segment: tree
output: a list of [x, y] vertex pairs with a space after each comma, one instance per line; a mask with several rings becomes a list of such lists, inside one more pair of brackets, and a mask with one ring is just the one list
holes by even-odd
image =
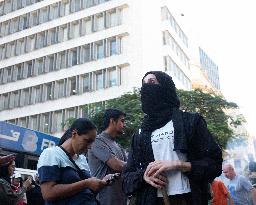
[[[232, 138], [233, 134], [230, 124], [234, 125], [233, 126], [241, 124], [243, 120], [239, 118], [234, 120], [233, 118], [225, 113], [225, 110], [230, 109], [235, 109], [239, 107], [236, 104], [231, 102], [227, 102], [222, 96], [217, 95], [213, 93], [205, 93], [201, 90], [186, 91], [182, 90], [177, 90], [177, 92], [181, 102], [181, 109], [185, 111], [192, 112], [199, 112], [205, 119], [207, 123], [208, 127], [210, 131], [216, 138], [221, 147], [225, 149], [228, 139]], [[124, 136], [117, 138], [117, 141], [125, 147], [129, 147], [132, 134], [139, 128], [144, 115], [141, 109], [140, 94], [139, 90], [136, 89], [132, 92], [127, 93], [117, 98], [108, 100], [103, 104], [97, 105], [97, 108], [93, 111], [89, 113], [89, 118], [95, 123], [98, 128], [98, 132], [102, 132], [102, 122], [104, 110], [108, 108], [115, 108], [119, 109], [123, 111], [127, 114], [126, 119], [126, 125], [125, 132]]]
[[208, 128], [212, 134], [216, 137], [217, 142], [219, 143], [222, 148], [225, 148], [228, 140], [233, 137], [233, 131], [231, 128], [231, 126], [237, 127], [235, 126], [240, 125], [245, 120], [241, 118], [235, 119], [225, 113], [225, 110], [233, 109], [237, 109], [239, 107], [235, 103], [231, 102], [227, 102], [223, 97], [214, 93], [204, 93], [202, 90], [196, 89], [197, 90], [191, 91], [178, 90], [178, 95], [180, 99], [181, 103], [181, 109], [186, 111], [193, 112], [199, 112], [205, 119], [207, 123]]

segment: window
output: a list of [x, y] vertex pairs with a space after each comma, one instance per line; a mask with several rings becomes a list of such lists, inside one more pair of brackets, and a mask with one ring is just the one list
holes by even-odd
[[22, 127], [27, 127], [27, 121], [26, 117], [22, 118], [19, 118], [18, 121], [18, 125]]
[[104, 17], [103, 13], [101, 13], [96, 15], [95, 16], [95, 31], [99, 31], [104, 29]]
[[8, 120], [8, 123], [15, 124], [16, 124], [16, 120], [14, 119], [10, 120]]
[[33, 130], [38, 130], [38, 116], [36, 115], [32, 116], [30, 116], [29, 119], [28, 128], [32, 129]]
[[3, 68], [1, 69], [0, 70], [0, 84], [4, 83], [3, 82], [4, 74], [4, 68]]
[[32, 68], [32, 61], [30, 61], [26, 63], [27, 69], [28, 69], [27, 76], [27, 77], [31, 77], [33, 75]]
[[30, 26], [32, 27], [38, 25], [38, 13], [36, 10], [35, 12], [31, 12], [30, 15]]
[[37, 103], [41, 102], [42, 94], [41, 90], [41, 86], [38, 86], [34, 87], [34, 92], [35, 98], [34, 96], [35, 101], [33, 102]]
[[80, 56], [81, 60], [81, 63], [89, 62], [91, 59], [90, 44], [88, 44], [83, 46], [82, 45], [81, 50]]
[[56, 82], [56, 90], [57, 98], [61, 98], [64, 97], [64, 93], [65, 89], [64, 84], [65, 86], [64, 80], [60, 80]]
[[4, 11], [4, 1], [0, 2], [0, 16], [3, 15]]
[[117, 72], [116, 68], [112, 68], [108, 70], [108, 76], [109, 74], [108, 79], [108, 86], [110, 87], [118, 85], [117, 84]]
[[23, 30], [28, 28], [28, 18], [26, 13], [25, 15], [21, 16], [20, 15], [19, 29], [19, 30]]
[[79, 29], [79, 22], [77, 21], [70, 23], [69, 36], [69, 38], [73, 39], [74, 38], [78, 38], [80, 36]]
[[43, 114], [42, 114], [41, 118], [42, 120], [40, 124], [41, 125], [40, 130], [43, 132], [47, 133], [51, 130], [49, 130], [50, 124], [50, 113], [45, 113]]
[[66, 68], [66, 52], [64, 51], [59, 53], [60, 63], [60, 68]]
[[66, 120], [70, 118], [75, 118], [76, 116], [75, 108], [71, 108], [66, 110], [66, 114], [65, 118]]
[[103, 41], [100, 41], [96, 43], [96, 59], [99, 59], [104, 58], [104, 50]]
[[39, 23], [43, 23], [48, 21], [48, 14], [47, 7], [43, 7], [45, 8], [40, 9], [39, 16]]
[[[7, 43], [6, 48], [6, 56], [5, 54], [6, 58], [11, 58], [9, 57], [15, 56], [15, 42], [13, 41], [14, 42]], [[19, 40], [18, 42], [20, 42]]]
[[54, 56], [52, 55], [50, 56], [48, 56], [47, 59], [47, 65], [46, 65], [49, 71], [53, 71], [55, 67], [54, 62]]
[[8, 94], [3, 94], [3, 101], [4, 107], [3, 105], [4, 109], [8, 109], [9, 107], [9, 94], [7, 93]]
[[62, 126], [63, 128], [62, 124], [63, 122], [62, 118], [63, 120], [62, 110], [58, 111], [53, 112], [52, 119], [53, 117], [52, 122], [52, 132], [62, 132]]
[[14, 107], [19, 107], [20, 93], [20, 91], [15, 91], [13, 92], [14, 98]]
[[68, 30], [67, 25], [63, 25], [59, 27], [58, 30], [58, 42], [61, 42], [69, 40], [68, 39]]
[[16, 32], [18, 29], [18, 18], [13, 18], [15, 19], [11, 19], [9, 22], [10, 28], [9, 27], [9, 32], [12, 33]]
[[36, 60], [35, 66], [37, 70], [38, 74], [40, 74], [44, 73], [44, 67], [43, 58], [40, 58]]
[[39, 49], [43, 47], [44, 47], [45, 43], [45, 33], [43, 32], [37, 34], [36, 44], [36, 48]]
[[79, 11], [81, 9], [80, 0], [74, 0], [75, 6], [75, 11]]
[[119, 25], [118, 24], [118, 16], [115, 8], [114, 10], [110, 11], [109, 14], [109, 26], [112, 27]]
[[21, 80], [23, 78], [22, 71], [22, 67], [20, 63], [19, 65], [17, 65], [16, 69], [17, 67], [17, 80]]
[[29, 88], [25, 89], [22, 90], [21, 100], [20, 98], [21, 102], [21, 105], [24, 106], [31, 104], [30, 103], [30, 101]]
[[70, 83], [70, 95], [76, 95], [77, 93], [76, 78], [77, 77], [72, 77], [74, 78], [69, 79]]
[[74, 66], [78, 64], [78, 54], [77, 49], [72, 49], [74, 50], [70, 50], [69, 55], [69, 64], [70, 66]]
[[94, 0], [83, 0], [83, 8], [85, 8], [92, 7], [94, 4]]
[[91, 75], [87, 74], [83, 76], [82, 77], [83, 91], [83, 92], [87, 92], [90, 91], [90, 83], [91, 85], [90, 80], [90, 76]]
[[29, 52], [34, 50], [35, 48], [35, 35], [32, 35], [27, 37], [26, 48], [26, 52]]
[[3, 44], [1, 47], [0, 45], [0, 59], [4, 59], [5, 57], [5, 48]]
[[103, 75], [103, 71], [99, 71], [101, 72], [98, 72], [95, 74], [96, 78], [96, 90], [103, 89], [104, 88]]
[[45, 88], [46, 100], [51, 100], [52, 98], [52, 83], [49, 83], [45, 85]]
[[6, 68], [7, 76], [7, 82], [11, 82], [12, 80], [12, 71], [11, 67], [7, 67], [9, 68]]
[[57, 35], [56, 28], [55, 28], [48, 30], [47, 41], [47, 45], [51, 45], [57, 43]]
[[85, 34], [90, 34], [92, 31], [92, 22], [91, 17], [89, 17], [83, 20], [83, 27], [85, 27]]
[[7, 0], [5, 1], [4, 12], [6, 14], [8, 14], [11, 10], [12, 5], [10, 4], [12, 4], [11, 1], [12, 0]]
[[110, 52], [110, 56], [118, 54], [117, 50], [117, 46], [116, 39], [114, 38], [109, 40]]
[[56, 4], [50, 5], [49, 18], [50, 20], [58, 18], [59, 14], [59, 12], [58, 3], [54, 3]]

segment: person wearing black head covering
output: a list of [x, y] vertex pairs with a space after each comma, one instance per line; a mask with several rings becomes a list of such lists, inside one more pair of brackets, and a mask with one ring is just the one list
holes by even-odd
[[207, 205], [208, 201], [208, 183], [221, 174], [222, 170], [222, 155], [221, 150], [208, 130], [205, 120], [197, 113], [184, 112], [179, 110], [180, 102], [176, 92], [176, 87], [171, 77], [165, 73], [160, 71], [152, 71], [145, 74], [142, 80], [141, 95], [142, 110], [145, 114], [140, 130], [134, 134], [128, 158], [127, 166], [125, 168], [124, 173], [123, 190], [128, 196], [132, 195], [136, 205], [160, 205], [165, 204], [162, 193], [166, 193], [169, 199], [170, 205]]

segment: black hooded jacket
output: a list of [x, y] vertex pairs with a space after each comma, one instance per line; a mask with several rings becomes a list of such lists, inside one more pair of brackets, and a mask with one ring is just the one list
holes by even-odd
[[[175, 108], [175, 111], [171, 112], [171, 117], [166, 119], [166, 123], [170, 120], [174, 120], [174, 131], [179, 129], [179, 134], [174, 134], [174, 151], [178, 150], [187, 154], [187, 161], [191, 163], [191, 171], [184, 173], [188, 176], [190, 184], [192, 196], [192, 200], [191, 205], [207, 205], [209, 196], [208, 189], [208, 183], [221, 174], [222, 168], [222, 154], [221, 150], [208, 130], [205, 120], [197, 113], [183, 112]], [[157, 189], [146, 183], [143, 178], [144, 173], [149, 163], [155, 161], [151, 143], [151, 136], [152, 130], [148, 129], [143, 129], [133, 135], [131, 146], [126, 167], [124, 170], [123, 191], [128, 195], [136, 195], [136, 205], [155, 205], [157, 197]], [[158, 126], [162, 126], [163, 122]], [[145, 122], [148, 122], [147, 117]], [[175, 126], [175, 121], [177, 122]]]

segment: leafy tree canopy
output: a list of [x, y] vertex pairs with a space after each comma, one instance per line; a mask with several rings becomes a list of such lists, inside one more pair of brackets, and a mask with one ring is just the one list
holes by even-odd
[[[192, 112], [198, 112], [204, 117], [207, 122], [208, 128], [210, 131], [216, 138], [221, 147], [225, 149], [228, 139], [232, 138], [233, 132], [230, 126], [232, 123], [232, 126], [240, 125], [243, 121], [240, 117], [234, 120], [231, 116], [227, 115], [224, 111], [230, 109], [235, 109], [239, 107], [236, 104], [231, 102], [227, 102], [222, 96], [217, 95], [213, 93], [205, 93], [201, 90], [186, 91], [182, 90], [177, 90], [177, 92], [181, 102], [181, 109], [185, 111]], [[129, 148], [130, 140], [132, 135], [139, 127], [144, 115], [141, 109], [140, 94], [138, 88], [132, 92], [127, 93], [123, 95], [118, 98], [108, 100], [103, 104], [98, 105], [94, 111], [89, 113], [90, 119], [95, 123], [98, 128], [98, 132], [102, 131], [102, 120], [105, 108], [115, 108], [119, 109], [123, 111], [127, 114], [126, 121], [126, 126], [124, 135], [117, 138], [118, 142], [124, 146], [125, 148]]]

